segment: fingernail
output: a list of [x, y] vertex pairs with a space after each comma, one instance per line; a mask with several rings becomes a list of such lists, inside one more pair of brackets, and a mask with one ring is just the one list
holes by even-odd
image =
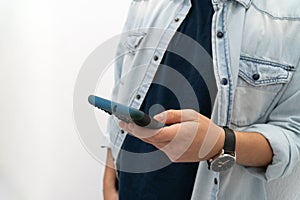
[[157, 116], [156, 114], [153, 118], [156, 120], [161, 122], [165, 120], [165, 118], [163, 114], [158, 114]]

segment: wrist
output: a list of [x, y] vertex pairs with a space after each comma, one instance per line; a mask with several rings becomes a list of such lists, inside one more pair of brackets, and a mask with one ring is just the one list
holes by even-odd
[[117, 191], [117, 180], [115, 179], [104, 179], [103, 184], [103, 190], [107, 192], [112, 192]]
[[210, 159], [215, 157], [221, 154], [224, 146], [225, 136], [225, 132], [223, 128], [219, 127], [219, 135], [215, 144], [213, 148], [212, 149], [205, 158], [204, 160], [210, 160]]
[[108, 192], [113, 191], [111, 192], [116, 191], [117, 191], [117, 189], [115, 185], [116, 184], [106, 184], [104, 185], [103, 186], [103, 190]]
[[236, 145], [236, 136], [235, 132], [231, 129], [227, 127], [223, 127], [224, 133], [224, 141], [221, 153], [220, 154], [213, 157], [209, 160], [208, 161], [208, 168], [216, 172], [219, 172], [227, 170], [231, 168], [236, 162], [236, 155], [235, 151]]

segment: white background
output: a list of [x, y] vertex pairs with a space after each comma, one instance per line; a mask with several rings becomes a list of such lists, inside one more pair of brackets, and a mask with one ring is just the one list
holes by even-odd
[[[0, 0], [0, 200], [7, 200], [101, 200], [103, 165], [92, 158], [84, 148], [76, 131], [73, 120], [72, 99], [75, 81], [81, 66], [90, 53], [103, 42], [115, 35], [120, 33], [126, 16], [130, 0], [107, 1], [99, 0]], [[270, 199], [300, 199], [298, 188], [299, 170], [281, 182], [277, 181], [268, 186]], [[107, 84], [107, 95], [112, 84]]]
[[[103, 165], [92, 158], [81, 144], [80, 139], [74, 125], [72, 105], [75, 81], [82, 64], [92, 51], [108, 39], [120, 33], [122, 29], [130, 2], [130, 0], [107, 1], [101, 0], [0, 0], [0, 138], [0, 200], [97, 200], [102, 199], [102, 183]], [[112, 86], [108, 82], [107, 91]]]

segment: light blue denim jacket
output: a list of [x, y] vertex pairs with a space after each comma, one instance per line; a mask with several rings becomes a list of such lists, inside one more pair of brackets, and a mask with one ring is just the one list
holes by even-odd
[[[197, 175], [192, 199], [206, 200], [211, 199], [266, 199], [265, 182], [282, 177], [290, 173], [299, 160], [300, 140], [300, 73], [299, 69], [300, 47], [300, 9], [299, 0], [212, 0], [215, 11], [212, 22], [212, 46], [214, 70], [218, 91], [212, 118], [215, 123], [221, 126], [227, 125], [236, 130], [261, 133], [267, 138], [274, 152], [273, 162], [265, 169], [241, 166], [236, 164], [233, 168], [225, 172], [219, 173], [208, 170], [206, 162], [201, 162]], [[186, 16], [191, 6], [189, 0], [133, 0], [131, 4], [123, 35], [120, 41], [118, 53], [116, 59], [115, 78], [116, 82], [112, 97], [116, 101], [138, 108], [140, 107], [152, 81], [158, 66], [174, 33]], [[115, 119], [110, 119], [108, 128], [113, 155], [116, 159], [126, 134], [121, 131], [117, 124]], [[228, 85], [221, 84], [224, 78], [228, 80]], [[221, 31], [224, 36], [220, 38], [216, 35]], [[216, 179], [219, 184], [215, 184]]]

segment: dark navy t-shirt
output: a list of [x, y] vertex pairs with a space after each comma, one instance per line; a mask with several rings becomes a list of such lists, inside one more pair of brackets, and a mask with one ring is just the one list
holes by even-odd
[[[158, 150], [153, 146], [138, 139], [128, 134], [123, 144], [118, 160], [119, 165], [118, 176], [118, 185], [120, 200], [164, 200], [168, 199], [177, 200], [187, 200], [191, 198], [195, 178], [199, 163], [171, 163], [165, 154]], [[181, 109], [190, 108], [195, 110], [208, 117], [211, 115], [211, 103], [209, 93], [206, 84], [196, 68], [190, 63], [182, 57], [171, 52], [167, 51], [159, 67], [154, 80], [140, 109], [152, 115], [156, 114], [164, 110], [173, 109]], [[178, 31], [192, 38], [197, 42], [211, 55], [211, 25], [213, 10], [210, 0], [192, 0], [192, 7], [187, 16], [179, 28]], [[156, 152], [155, 156], [138, 157], [124, 152], [129, 152], [138, 153], [135, 155], [147, 155]], [[171, 41], [172, 45], [180, 44], [180, 37]], [[189, 104], [189, 98], [196, 98], [197, 104]], [[176, 78], [179, 73], [184, 81], [180, 83], [180, 79]], [[191, 88], [193, 95], [185, 89], [180, 88]], [[151, 169], [162, 166], [153, 172]], [[192, 46], [189, 52], [194, 53]], [[184, 83], [189, 86], [183, 87]]]

